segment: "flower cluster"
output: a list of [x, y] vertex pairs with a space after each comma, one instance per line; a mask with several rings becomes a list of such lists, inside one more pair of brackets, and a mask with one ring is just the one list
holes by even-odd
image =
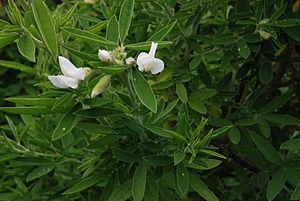
[[[139, 71], [144, 72], [150, 72], [153, 74], [157, 74], [163, 71], [164, 67], [164, 63], [161, 59], [155, 58], [155, 55], [158, 44], [153, 42], [152, 41], [151, 47], [149, 53], [143, 52], [138, 55], [137, 60], [131, 57], [126, 58], [127, 54], [124, 51], [124, 47], [119, 47], [112, 51], [103, 50], [99, 49], [98, 56], [101, 61], [118, 65], [133, 65], [137, 64]], [[66, 58], [60, 56], [58, 58], [61, 71], [64, 75], [51, 75], [47, 77], [52, 83], [55, 87], [62, 88], [69, 88], [76, 89], [81, 81], [92, 72], [89, 68], [77, 68]], [[91, 95], [91, 97], [94, 97], [101, 93], [109, 86], [110, 82], [110, 76], [103, 76], [95, 86]]]
[[[155, 58], [156, 48], [157, 50], [158, 43], [156, 43], [152, 42], [151, 47], [149, 53], [143, 52], [141, 52], [138, 56], [136, 62], [134, 58], [130, 57], [129, 58], [125, 59], [125, 63], [128, 65], [132, 65], [136, 64], [138, 65], [138, 69], [142, 72], [150, 72], [153, 74], [157, 74], [164, 70], [164, 63], [161, 59]], [[118, 48], [113, 51], [99, 50], [98, 55], [99, 59], [104, 62], [108, 62], [113, 63], [119, 65], [124, 65], [124, 59], [125, 57], [126, 58], [126, 53], [124, 53], [124, 48], [120, 47], [121, 48]]]

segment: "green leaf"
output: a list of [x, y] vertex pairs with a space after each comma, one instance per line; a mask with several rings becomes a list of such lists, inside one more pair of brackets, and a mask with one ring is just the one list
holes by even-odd
[[114, 129], [108, 126], [102, 125], [100, 124], [92, 123], [81, 122], [77, 124], [77, 126], [78, 128], [83, 130], [87, 132], [95, 133], [108, 134], [114, 134]]
[[248, 118], [250, 119], [240, 119], [235, 122], [235, 125], [242, 126], [251, 126], [257, 124], [258, 120], [259, 119], [252, 119]]
[[271, 26], [282, 27], [288, 27], [299, 26], [300, 24], [300, 23], [299, 19], [284, 19], [282, 20], [278, 20], [271, 24], [270, 24]]
[[83, 40], [89, 42], [93, 42], [91, 43], [97, 44], [103, 47], [108, 46], [112, 47], [116, 47], [117, 45], [117, 44], [102, 37], [88, 31], [82, 30], [75, 28], [68, 27], [64, 27], [63, 30], [64, 31], [68, 33], [72, 36]]
[[119, 23], [120, 41], [123, 43], [128, 32], [130, 27], [133, 14], [134, 6], [134, 0], [124, 0], [122, 5], [119, 17]]
[[111, 66], [100, 66], [103, 65], [99, 62], [90, 62], [91, 65], [97, 69], [103, 72], [104, 73], [114, 75], [119, 74], [123, 72], [129, 68], [128, 66], [117, 66], [119, 65]]
[[289, 140], [281, 144], [280, 149], [300, 149], [300, 138], [295, 139]]
[[18, 134], [17, 129], [14, 123], [11, 119], [10, 117], [9, 119], [9, 117], [5, 115], [5, 118], [8, 123], [9, 126], [11, 131], [13, 134], [16, 140], [19, 142]]
[[227, 36], [223, 36], [216, 38], [213, 42], [214, 44], [219, 45], [229, 45], [235, 43], [236, 43], [238, 38], [236, 36], [232, 36], [231, 35]]
[[184, 163], [179, 163], [176, 168], [176, 184], [180, 193], [180, 194], [184, 194], [188, 192], [189, 184], [189, 173], [187, 169], [183, 164]]
[[263, 119], [259, 119], [259, 120], [258, 124], [257, 124], [260, 131], [266, 138], [269, 138], [271, 134], [271, 129], [269, 123], [267, 122]]
[[300, 183], [298, 183], [293, 192], [291, 196], [291, 200], [299, 200], [300, 198]]
[[59, 122], [57, 126], [53, 132], [52, 135], [52, 139], [55, 140], [59, 139], [66, 135], [70, 132], [72, 131], [72, 130], [77, 124], [79, 120], [79, 117], [73, 114], [74, 110], [71, 110], [62, 117]]
[[186, 153], [182, 151], [177, 152], [174, 156], [174, 165], [177, 165], [178, 164], [185, 159], [186, 155]]
[[10, 102], [15, 103], [19, 105], [24, 105], [41, 106], [53, 106], [54, 102], [55, 104], [55, 99], [53, 98], [45, 98], [23, 97], [11, 97], [4, 99]]
[[159, 191], [157, 183], [156, 183], [152, 177], [148, 177], [147, 180], [146, 188], [144, 198], [145, 201], [159, 201]]
[[77, 183], [73, 186], [62, 193], [63, 194], [65, 195], [70, 194], [76, 193], [84, 190], [96, 184], [101, 181], [105, 180], [109, 172], [107, 171], [102, 171], [102, 172], [84, 179], [82, 179]]
[[[1, 111], [14, 114], [29, 114], [34, 115], [49, 114], [56, 113], [56, 111], [52, 110], [49, 108], [38, 106], [26, 107], [28, 106], [20, 106], [18, 107], [0, 107], [0, 111]], [[62, 112], [64, 111], [59, 111]]]
[[300, 120], [296, 118], [289, 115], [279, 114], [265, 114], [267, 115], [263, 115], [263, 118], [272, 123], [278, 124], [281, 125], [300, 125]]
[[207, 149], [200, 149], [199, 151], [206, 154], [216, 157], [223, 159], [227, 159], [225, 156], [214, 151]]
[[136, 169], [133, 178], [132, 189], [132, 193], [134, 200], [135, 201], [142, 201], [142, 200], [144, 196], [146, 185], [146, 166], [142, 164], [140, 164]]
[[188, 104], [190, 107], [191, 108], [197, 112], [199, 112], [201, 114], [206, 114], [207, 112], [207, 110], [205, 106], [195, 93], [191, 95], [190, 95], [188, 99]]
[[296, 27], [290, 27], [282, 28], [282, 29], [287, 35], [293, 39], [298, 42], [300, 42], [300, 35], [298, 34], [300, 31], [300, 27], [298, 26]]
[[247, 59], [250, 55], [251, 51], [250, 53], [250, 49], [248, 45], [245, 41], [244, 39], [240, 38], [237, 42], [237, 47], [239, 55], [245, 59]]
[[31, 4], [34, 17], [40, 34], [44, 43], [49, 51], [53, 57], [54, 60], [56, 60], [58, 56], [58, 45], [56, 33], [54, 23], [52, 17], [48, 8], [46, 4], [41, 0], [33, 0]]
[[222, 162], [221, 160], [213, 159], [206, 159], [205, 158], [201, 159], [201, 161], [202, 163], [197, 162], [199, 161], [195, 161], [191, 163], [187, 162], [189, 161], [184, 161], [185, 166], [191, 168], [199, 170], [209, 170], [214, 168], [220, 165]]
[[266, 84], [270, 82], [273, 78], [273, 72], [272, 65], [267, 59], [263, 58], [261, 58], [259, 64], [260, 64], [259, 66], [259, 70], [258, 74], [259, 76], [259, 80], [264, 84]]
[[2, 60], [0, 60], [0, 66], [3, 67], [17, 70], [30, 74], [37, 74], [37, 73], [36, 69], [30, 67], [19, 63], [17, 62]]
[[285, 93], [273, 99], [265, 105], [264, 106], [261, 110], [260, 112], [265, 114], [268, 113], [275, 111], [281, 108], [284, 104], [288, 102], [292, 96], [292, 94], [290, 93]]
[[156, 113], [157, 109], [157, 104], [154, 93], [153, 92], [151, 88], [151, 87], [143, 76], [137, 69], [133, 68], [131, 72], [131, 79], [133, 87], [139, 99], [142, 103], [144, 105], [154, 113]]
[[0, 164], [2, 163], [6, 163], [4, 162], [9, 161], [19, 157], [19, 155], [15, 153], [7, 153], [0, 156]]
[[213, 130], [211, 134], [211, 137], [209, 138], [214, 138], [219, 136], [224, 133], [232, 127], [232, 125], [228, 125], [230, 126], [225, 126], [216, 130]]
[[284, 169], [280, 169], [280, 170], [276, 172], [270, 181], [267, 188], [267, 197], [268, 201], [272, 201], [282, 190], [286, 181], [285, 173]]
[[[151, 45], [151, 42], [139, 42], [141, 43], [136, 43], [130, 44], [125, 46], [126, 49], [138, 50], [142, 50], [146, 51], [150, 49]], [[166, 47], [174, 43], [170, 41], [157, 41], [158, 45], [158, 49]]]
[[281, 157], [277, 151], [275, 149], [270, 143], [260, 136], [253, 132], [250, 135], [251, 138], [254, 143], [262, 154], [271, 162], [280, 166], [284, 165], [283, 164], [283, 161]]
[[68, 9], [67, 13], [65, 13], [63, 18], [62, 25], [62, 26], [69, 22], [70, 22], [71, 18], [73, 17], [77, 7], [79, 3], [80, 2], [76, 2], [72, 7]]
[[55, 165], [51, 164], [49, 165], [43, 165], [36, 168], [32, 171], [29, 174], [26, 178], [26, 182], [28, 182], [45, 175], [52, 171], [55, 167]]
[[118, 44], [119, 38], [119, 24], [115, 15], [113, 15], [110, 20], [108, 24], [107, 25], [106, 38], [110, 41], [112, 41], [116, 43], [117, 44]]
[[138, 155], [133, 153], [127, 152], [118, 148], [115, 148], [115, 147], [111, 149], [114, 156], [120, 160], [126, 162], [135, 162], [139, 160], [141, 158]]
[[167, 26], [166, 26], [152, 35], [147, 41], [159, 41], [164, 40], [166, 36], [170, 33], [177, 22], [178, 21], [174, 21], [173, 23]]
[[114, 172], [105, 187], [101, 193], [101, 197], [99, 201], [107, 201], [113, 192], [117, 187], [119, 184], [119, 179], [117, 174], [115, 173]]
[[177, 85], [176, 83], [176, 92], [181, 101], [185, 103], [188, 101], [187, 92], [186, 88], [185, 87], [182, 83], [178, 83]]
[[146, 129], [159, 136], [169, 138], [174, 138], [182, 141], [186, 141], [185, 137], [174, 131], [160, 127], [154, 126], [149, 126], [145, 127]]
[[233, 144], [238, 144], [240, 141], [240, 133], [239, 129], [235, 126], [234, 126], [230, 128], [228, 132], [228, 136], [230, 140]]
[[159, 114], [156, 119], [155, 119], [151, 122], [154, 124], [160, 121], [165, 119], [173, 110], [176, 106], [178, 101], [178, 99], [173, 100], [175, 101], [170, 102], [164, 110], [160, 113]]
[[96, 98], [91, 99], [87, 99], [83, 100], [84, 105], [90, 106], [90, 107], [94, 108], [106, 106], [112, 106], [110, 105], [114, 103], [114, 100], [105, 98], [96, 97]]
[[207, 186], [201, 179], [199, 179], [197, 175], [191, 175], [190, 178], [190, 184], [191, 188], [195, 190], [199, 195], [207, 201], [219, 201], [219, 200], [215, 195]]
[[82, 51], [79, 51], [72, 48], [64, 44], [61, 45], [72, 54], [79, 57], [83, 59], [85, 59], [89, 61], [99, 61], [99, 59], [97, 55], [95, 54], [89, 54]]
[[1, 33], [0, 36], [0, 48], [3, 48], [8, 45], [12, 43], [17, 39], [19, 35], [16, 33]]
[[273, 13], [270, 18], [270, 22], [272, 22], [278, 19], [285, 11], [287, 7], [287, 4], [286, 3], [284, 4], [280, 7], [274, 12]]
[[131, 197], [132, 195], [132, 179], [131, 179], [129, 180], [128, 180], [124, 183], [119, 186], [112, 194], [108, 200], [109, 201], [125, 201]]
[[22, 56], [23, 56], [27, 59], [32, 62], [35, 62], [35, 45], [31, 38], [30, 38], [26, 36], [23, 36], [18, 40], [17, 45], [18, 49]]
[[148, 156], [144, 156], [143, 159], [147, 164], [157, 166], [164, 166], [171, 165], [173, 162], [173, 158], [169, 157], [170, 156], [158, 155], [152, 155]]
[[91, 109], [81, 110], [74, 113], [75, 114], [79, 116], [94, 118], [102, 117], [113, 116], [117, 116], [124, 113], [120, 110], [119, 109], [109, 108], [93, 108], [95, 109]]

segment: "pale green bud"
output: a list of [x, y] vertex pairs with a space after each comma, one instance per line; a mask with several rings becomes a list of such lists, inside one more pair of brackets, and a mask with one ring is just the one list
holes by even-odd
[[132, 65], [136, 64], [136, 60], [134, 58], [130, 57], [128, 57], [125, 61], [127, 65]]
[[90, 68], [86, 67], [87, 68], [83, 68], [85, 73], [85, 77], [89, 76], [92, 72], [92, 70]]
[[111, 76], [110, 75], [106, 75], [101, 78], [100, 79], [93, 89], [92, 94], [91, 92], [91, 97], [93, 98], [100, 94], [108, 88], [110, 84], [111, 80]]
[[266, 40], [268, 40], [271, 36], [271, 34], [263, 30], [259, 30], [259, 33], [262, 38]]

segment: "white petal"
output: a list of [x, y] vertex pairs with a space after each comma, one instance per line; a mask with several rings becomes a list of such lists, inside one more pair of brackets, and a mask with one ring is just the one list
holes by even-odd
[[66, 76], [74, 78], [81, 80], [84, 80], [85, 76], [85, 72], [84, 69], [80, 68], [76, 68], [69, 60], [61, 56], [59, 56], [59, 63], [62, 73]]
[[58, 75], [59, 79], [61, 79], [67, 86], [72, 88], [75, 89], [77, 88], [79, 83], [79, 79], [74, 78], [62, 75]]
[[108, 51], [99, 49], [98, 53], [98, 57], [101, 61], [108, 62], [113, 60], [113, 59], [109, 52]]
[[149, 57], [150, 55], [153, 59], [154, 58], [158, 44], [159, 43], [156, 43], [152, 42], [151, 47], [149, 53]]
[[143, 60], [148, 57], [149, 57], [148, 53], [142, 52], [138, 55], [137, 59], [136, 64], [137, 62], [138, 67], [141, 72], [144, 71], [143, 64]]
[[153, 60], [153, 65], [151, 71], [152, 74], [157, 74], [163, 71], [164, 67], [164, 62], [162, 60], [155, 58]]
[[48, 76], [48, 78], [52, 83], [55, 87], [62, 88], [68, 88], [68, 84], [67, 86], [63, 80], [60, 80], [62, 79], [58, 76]]
[[137, 62], [136, 61], [134, 58], [130, 57], [127, 57], [129, 58], [126, 58], [125, 63], [128, 65], [133, 65]]

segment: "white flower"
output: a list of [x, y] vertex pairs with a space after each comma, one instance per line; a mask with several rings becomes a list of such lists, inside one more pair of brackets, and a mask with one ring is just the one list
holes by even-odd
[[100, 60], [105, 62], [109, 62], [113, 61], [113, 59], [110, 53], [111, 52], [107, 52], [109, 51], [99, 49], [98, 54], [98, 56]]
[[133, 65], [137, 62], [136, 61], [134, 58], [130, 57], [128, 57], [125, 61], [127, 65]]
[[138, 68], [141, 72], [145, 71], [146, 72], [151, 71], [152, 74], [156, 74], [164, 70], [164, 63], [163, 61], [159, 59], [154, 57], [157, 47], [158, 44], [153, 42], [152, 42], [149, 54], [144, 52], [140, 53], [137, 58], [137, 62]]
[[59, 64], [63, 75], [52, 76], [48, 76], [48, 78], [52, 83], [55, 86], [59, 88], [71, 88], [76, 89], [80, 80], [84, 80], [84, 79], [86, 75], [86, 70], [82, 68], [77, 68], [67, 59], [61, 56], [59, 56]]

